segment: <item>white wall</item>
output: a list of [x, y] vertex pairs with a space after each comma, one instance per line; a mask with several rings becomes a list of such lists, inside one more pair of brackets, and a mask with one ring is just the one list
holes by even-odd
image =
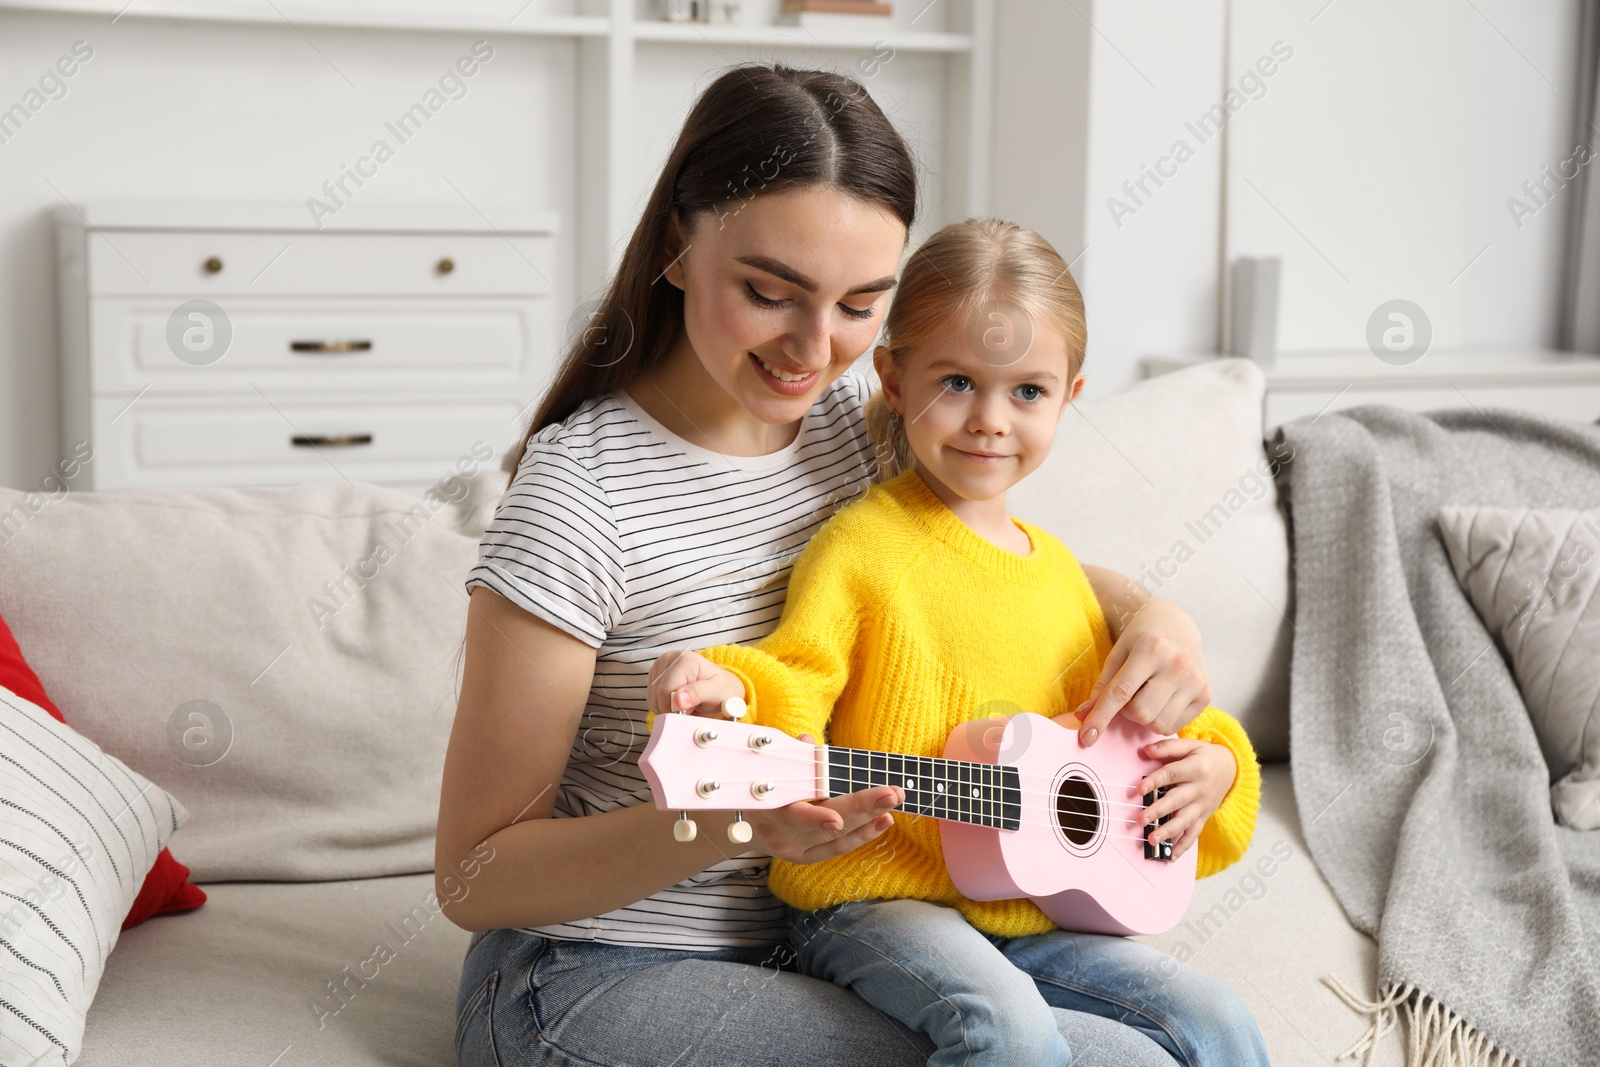
[[1368, 317], [1380, 303], [1400, 297], [1420, 304], [1432, 322], [1435, 349], [1490, 345], [1535, 346], [1553, 344], [1566, 213], [1562, 196], [1517, 229], [1504, 202], [1546, 162], [1553, 167], [1570, 154], [1577, 4], [1572, 0], [1408, 0], [1342, 0], [1332, 5], [1287, 5], [1275, 0], [1235, 0], [1229, 46], [1236, 68], [1283, 40], [1293, 51], [1261, 99], [1247, 104], [1229, 123], [1225, 255], [1276, 255], [1283, 258], [1280, 349], [1362, 349]]
[[999, 0], [996, 12], [997, 71], [995, 81], [994, 154], [992, 180], [992, 211], [999, 217], [1015, 220], [1039, 232], [1070, 262], [1084, 247], [1086, 173], [1090, 90], [1090, 43], [1095, 34], [1086, 18], [1067, 3], [1040, 4], [1033, 0]]
[[[1514, 196], [1527, 202], [1522, 183], [1541, 177], [1541, 164], [1554, 170], [1572, 155], [1579, 0], [1475, 0], [1485, 16], [1472, 19], [1470, 37], [1466, 210], [1468, 247], [1472, 252], [1491, 246], [1459, 283], [1466, 289], [1462, 339], [1469, 346], [1554, 346], [1558, 340], [1557, 322], [1570, 193], [1562, 192], [1518, 227], [1505, 203]], [[1583, 140], [1600, 151], [1600, 132], [1590, 130]]]
[[[1202, 144], [1183, 125], [1217, 101], [1224, 76], [1225, 0], [1108, 0], [1093, 7], [1095, 31], [1090, 41], [1090, 91], [1087, 157], [1085, 253], [1076, 273], [1084, 290], [1090, 332], [1087, 395], [1098, 395], [1124, 387], [1137, 377], [1137, 358], [1154, 351], [1205, 348], [1215, 345], [1218, 327], [1217, 279], [1223, 151], [1217, 140]], [[1185, 162], [1161, 164], [1173, 174], [1159, 185], [1143, 175], [1171, 153], [1178, 141], [1187, 141], [1195, 154]], [[1132, 182], [1137, 199], [1123, 187]]]
[[[1217, 268], [1220, 241], [1222, 150], [1218, 142], [1203, 146], [1158, 188], [1149, 178], [1134, 202], [1121, 187], [1140, 178], [1186, 134], [1182, 123], [1218, 100], [1223, 74], [1225, 0], [1128, 0], [1043, 4], [1033, 0], [1001, 0], [998, 13], [994, 206], [996, 213], [1037, 229], [1062, 252], [1084, 292], [1089, 326], [1086, 396], [1104, 395], [1136, 380], [1138, 357], [1155, 351], [1207, 349], [1217, 343]], [[1130, 207], [1131, 213], [1112, 209], [1113, 198]]]

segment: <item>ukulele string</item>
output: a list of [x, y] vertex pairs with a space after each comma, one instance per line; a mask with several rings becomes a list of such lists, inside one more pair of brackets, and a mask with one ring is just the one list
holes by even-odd
[[[891, 753], [879, 753], [872, 750], [853, 749], [848, 751], [869, 752], [874, 755], [888, 755], [906, 759], [931, 759], [959, 766], [1008, 768], [1016, 771], [1019, 779], [1029, 779], [1054, 781], [1054, 775], [1028, 771], [1002, 764], [988, 764], [975, 761], [947, 760], [943, 757], [923, 757], [903, 756]], [[764, 754], [764, 758], [779, 762], [800, 765], [815, 766], [814, 757], [796, 757], [774, 752]], [[705, 747], [745, 753], [752, 751], [736, 743], [722, 743], [714, 741]], [[845, 772], [861, 769], [846, 767]]]
[[[944, 800], [947, 810], [975, 801], [967, 810], [958, 813], [981, 818], [985, 813], [978, 810], [987, 804], [990, 808], [997, 807], [998, 801], [967, 797], [953, 793], [933, 794], [934, 800], [923, 800], [929, 793], [913, 790], [908, 793], [907, 803], [893, 810], [904, 813], [959, 822], [970, 822], [970, 819], [942, 817], [918, 808], [929, 808]], [[1093, 810], [1068, 806], [1063, 809], [1064, 814], [1080, 816], [1109, 826], [1129, 826], [1153, 830], [1157, 824], [1136, 819], [1116, 818], [1096, 815]], [[1023, 807], [1018, 819], [1018, 829], [1025, 827], [1050, 827], [1057, 825], [1046, 818], [1037, 818], [1037, 807]], [[792, 778], [764, 778], [760, 781], [815, 784], [815, 775]], [[1104, 835], [1125, 840], [1145, 842], [1143, 835], [1108, 834]], [[1017, 790], [1025, 796], [1050, 796], [1032, 791]], [[800, 799], [811, 801], [819, 799], [809, 795]], [[840, 797], [851, 794], [833, 794]]]
[[[815, 767], [814, 761], [769, 752], [765, 758], [778, 763]], [[1015, 790], [1022, 796], [1052, 800], [1056, 795], [1054, 790], [1033, 788], [1020, 785]], [[816, 781], [817, 775], [812, 773], [807, 775], [778, 777], [764, 776], [758, 780], [786, 783]], [[1100, 802], [1110, 806], [1144, 809], [1148, 806], [1141, 802], [1108, 800]], [[1053, 776], [1032, 773], [1028, 774], [1019, 773], [1019, 779], [1028, 778], [1054, 781]], [[964, 783], [943, 779], [947, 785], [975, 785], [983, 788], [985, 783]], [[713, 745], [709, 747], [734, 749], [741, 752], [748, 751], [737, 746]], [[1003, 783], [987, 783], [988, 788], [1006, 788]], [[879, 784], [894, 784], [903, 789], [907, 787], [896, 782], [887, 781]], [[992, 767], [997, 765], [975, 763], [971, 766]], [[907, 775], [919, 781], [925, 780], [925, 776]], [[824, 775], [831, 779], [840, 776], [831, 774]], [[1129, 786], [1130, 792], [1136, 792], [1135, 787]], [[843, 777], [848, 779], [852, 776], [847, 772]], [[863, 784], [862, 789], [871, 787]]]
[[[922, 798], [931, 796], [935, 799], [926, 803], [942, 801], [995, 805], [999, 803], [992, 795], [986, 800], [982, 797], [973, 797], [955, 792], [931, 793], [924, 789], [909, 789], [896, 783], [880, 783], [895, 785], [907, 794], [907, 803], [914, 801], [924, 803]], [[1047, 808], [1057, 800], [1056, 794], [1027, 789], [1008, 790], [1021, 797], [1039, 801], [1040, 805]], [[753, 781], [770, 782], [774, 784], [815, 784], [816, 778], [813, 774], [801, 777], [781, 777], [765, 776]], [[1138, 803], [1103, 800], [1096, 799], [1096, 805], [1137, 809], [1143, 811], [1148, 806]], [[1107, 818], [1107, 822], [1118, 822], [1128, 825], [1148, 825], [1137, 819]], [[834, 793], [833, 797], [849, 795], [851, 793]], [[807, 800], [817, 799], [808, 792]], [[1067, 798], [1068, 804], [1077, 798]], [[862, 790], [871, 787], [863, 785]]]

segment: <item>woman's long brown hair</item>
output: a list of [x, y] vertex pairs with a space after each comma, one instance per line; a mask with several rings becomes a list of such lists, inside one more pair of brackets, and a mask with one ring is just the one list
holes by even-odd
[[626, 388], [669, 352], [684, 324], [682, 291], [663, 279], [668, 221], [675, 207], [685, 230], [732, 212], [756, 196], [780, 188], [828, 186], [892, 211], [910, 231], [916, 214], [916, 169], [906, 143], [859, 82], [838, 73], [774, 65], [738, 65], [721, 74], [695, 101], [618, 266], [588, 327], [573, 341], [511, 464], [514, 474], [532, 436], [566, 418], [591, 397]]

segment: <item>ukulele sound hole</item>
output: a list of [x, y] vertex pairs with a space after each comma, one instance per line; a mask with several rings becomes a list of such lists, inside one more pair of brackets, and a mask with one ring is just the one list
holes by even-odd
[[1082, 848], [1093, 841], [1100, 829], [1102, 818], [1101, 804], [1090, 782], [1081, 776], [1073, 774], [1063, 779], [1058, 789], [1056, 800], [1056, 814], [1059, 826], [1071, 844]]

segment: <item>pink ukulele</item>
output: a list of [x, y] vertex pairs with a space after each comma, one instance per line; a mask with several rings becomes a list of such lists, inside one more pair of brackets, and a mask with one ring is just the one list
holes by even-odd
[[[1029, 898], [1062, 929], [1123, 935], [1160, 933], [1175, 926], [1187, 909], [1194, 885], [1197, 848], [1174, 860], [1170, 842], [1147, 843], [1138, 814], [1155, 796], [1141, 797], [1136, 784], [1162, 762], [1141, 756], [1138, 749], [1161, 736], [1122, 717], [1114, 718], [1095, 747], [1081, 749], [1076, 733], [1034, 713], [969, 721], [949, 736], [943, 759], [807, 744], [770, 728], [681, 714], [657, 715], [639, 765], [651, 784], [658, 809], [681, 811], [675, 835], [683, 842], [696, 836], [689, 810], [765, 809], [842, 795], [885, 783], [901, 787], [906, 798], [898, 811], [938, 819], [946, 864], [957, 891], [974, 900]], [[751, 829], [737, 811], [728, 836], [738, 844], [751, 840]]]

